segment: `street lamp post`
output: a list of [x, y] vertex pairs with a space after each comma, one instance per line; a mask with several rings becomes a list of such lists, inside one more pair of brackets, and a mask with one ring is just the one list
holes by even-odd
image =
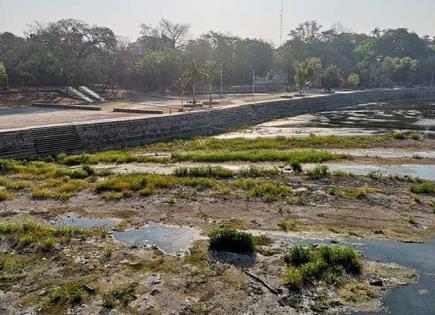
[[255, 69], [252, 69], [252, 90], [253, 100], [255, 103], [255, 94], [256, 84], [255, 86], [256, 80], [256, 73]]

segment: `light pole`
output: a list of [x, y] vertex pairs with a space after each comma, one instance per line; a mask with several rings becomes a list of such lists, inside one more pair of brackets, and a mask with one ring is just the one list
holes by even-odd
[[220, 87], [221, 101], [223, 98], [223, 64], [221, 64], [220, 77]]
[[252, 93], [254, 103], [255, 101], [255, 91], [256, 85], [255, 87], [256, 79], [256, 73], [255, 69], [252, 69]]

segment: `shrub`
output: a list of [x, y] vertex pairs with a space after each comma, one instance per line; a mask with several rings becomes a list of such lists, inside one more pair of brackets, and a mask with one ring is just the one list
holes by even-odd
[[400, 132], [394, 132], [392, 135], [394, 139], [398, 140], [402, 140], [406, 139], [406, 137], [404, 133]]
[[304, 282], [302, 274], [300, 270], [296, 268], [290, 267], [287, 270], [284, 278], [285, 282], [291, 289], [298, 290], [302, 289]]
[[433, 183], [425, 182], [427, 183], [415, 184], [411, 185], [410, 190], [412, 193], [421, 194], [435, 194], [435, 184]]
[[313, 258], [309, 249], [305, 249], [304, 247], [300, 245], [295, 245], [284, 257], [284, 259], [287, 264], [296, 266], [300, 266], [309, 262]]
[[309, 171], [308, 174], [311, 179], [318, 179], [326, 177], [329, 175], [328, 167], [324, 165], [320, 165]]
[[302, 172], [303, 170], [301, 163], [297, 161], [293, 161], [291, 164], [291, 167], [294, 173], [298, 174]]
[[352, 248], [342, 247], [335, 247], [323, 246], [319, 248], [304, 248], [301, 246], [295, 246], [283, 258], [289, 266], [285, 275], [286, 283], [292, 288], [300, 289], [304, 285], [311, 284], [316, 280], [323, 280], [329, 283], [339, 283], [341, 276], [345, 273], [355, 275], [360, 274], [362, 269], [361, 263], [357, 254]]
[[82, 283], [67, 283], [60, 288], [54, 291], [52, 295], [50, 300], [52, 304], [63, 304], [67, 303], [73, 305], [80, 304], [83, 300], [84, 291]]
[[236, 229], [226, 228], [221, 228], [213, 230], [209, 233], [209, 237], [210, 249], [222, 251], [239, 252], [253, 252], [255, 245], [254, 237], [249, 233], [237, 231]]
[[16, 162], [12, 160], [6, 160], [0, 159], [0, 175], [5, 175], [18, 172], [18, 167], [17, 162]]
[[0, 190], [0, 202], [3, 201], [8, 200], [12, 198], [12, 195], [6, 191], [2, 190]]
[[112, 294], [107, 294], [102, 297], [102, 303], [104, 308], [108, 309], [112, 309], [114, 308], [116, 303], [115, 299]]

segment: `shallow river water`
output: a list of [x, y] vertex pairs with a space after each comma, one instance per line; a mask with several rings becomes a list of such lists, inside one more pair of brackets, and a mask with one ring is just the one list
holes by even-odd
[[[433, 315], [435, 308], [435, 239], [422, 243], [407, 243], [392, 241], [357, 239], [345, 239], [340, 241], [340, 245], [350, 246], [362, 252], [365, 257], [370, 260], [388, 263], [394, 263], [415, 269], [421, 274], [416, 283], [398, 288], [392, 290], [384, 299], [384, 309], [377, 312], [366, 313], [362, 312], [348, 314], [374, 314]], [[202, 239], [201, 232], [192, 228], [171, 226], [159, 224], [150, 224], [143, 228], [121, 232], [112, 232], [115, 239], [130, 245], [151, 245], [155, 246], [167, 254], [176, 255], [187, 251], [195, 241]], [[259, 233], [268, 235], [283, 248], [290, 247], [296, 244], [306, 245], [311, 244], [329, 244], [333, 240], [327, 239], [310, 239], [294, 237], [283, 233], [256, 231]], [[72, 214], [68, 214], [61, 217], [59, 224], [77, 226], [83, 228], [89, 228], [105, 226], [112, 228], [117, 220], [109, 219], [89, 219]]]

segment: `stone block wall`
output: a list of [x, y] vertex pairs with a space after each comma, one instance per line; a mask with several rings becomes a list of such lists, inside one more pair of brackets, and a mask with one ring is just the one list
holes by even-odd
[[[142, 118], [137, 118], [104, 122], [83, 123], [74, 125], [78, 135], [83, 143], [83, 148], [72, 152], [64, 150], [68, 153], [91, 152], [114, 149], [120, 149], [130, 146], [142, 145], [175, 139], [182, 139], [200, 136], [214, 135], [237, 128], [255, 125], [272, 120], [295, 115], [334, 110], [343, 107], [377, 101], [384, 101], [404, 99], [435, 99], [435, 89], [425, 88], [414, 88], [410, 89], [380, 90], [372, 90], [326, 95], [316, 97], [287, 99], [261, 102], [232, 107], [175, 114], [173, 115]], [[31, 129], [16, 131], [0, 133], [0, 158], [32, 158], [38, 156], [38, 151], [33, 142]], [[53, 150], [53, 154], [58, 153], [59, 147], [57, 151]]]

